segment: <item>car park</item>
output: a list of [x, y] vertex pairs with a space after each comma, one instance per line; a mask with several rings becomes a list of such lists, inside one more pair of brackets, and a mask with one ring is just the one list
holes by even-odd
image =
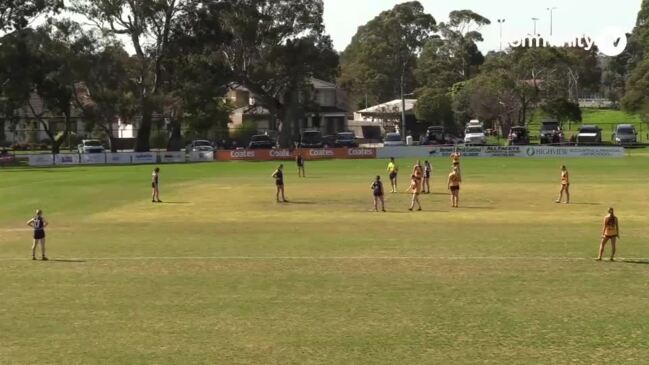
[[540, 127], [539, 138], [540, 144], [558, 144], [562, 142], [562, 134], [559, 121], [549, 119], [542, 122]]
[[358, 143], [356, 139], [355, 134], [352, 132], [341, 132], [336, 134], [336, 138], [334, 144], [335, 147], [345, 147], [354, 148], [358, 147]]
[[485, 145], [487, 141], [486, 142], [486, 137], [485, 132], [483, 126], [481, 122], [477, 120], [471, 120], [467, 125], [465, 130], [464, 143], [468, 145]]
[[324, 140], [322, 134], [319, 130], [306, 130], [302, 132], [299, 144], [299, 147], [304, 148], [322, 148], [324, 145]]
[[403, 146], [405, 143], [402, 141], [401, 136], [399, 133], [386, 133], [385, 137], [383, 142], [384, 146]]
[[262, 135], [256, 135], [252, 136], [248, 146], [249, 149], [271, 149], [275, 147], [275, 143], [270, 137], [270, 136], [264, 134]]
[[598, 126], [594, 125], [584, 125], [580, 128], [576, 137], [576, 141], [577, 145], [598, 145], [602, 143], [602, 137], [601, 130]]
[[92, 139], [85, 139], [87, 140], [82, 140], [82, 143], [78, 145], [78, 151], [80, 154], [99, 153], [104, 153], [105, 149], [102, 142], [100, 140]]
[[210, 141], [206, 140], [193, 140], [188, 146], [187, 144], [186, 151], [189, 152], [212, 152], [214, 151], [214, 147], [212, 143]]
[[510, 128], [510, 131], [508, 137], [508, 145], [512, 146], [515, 145], [528, 145], [530, 141], [529, 137], [529, 133], [527, 127], [521, 126], [515, 126]]
[[630, 124], [620, 124], [616, 126], [615, 134], [614, 132], [613, 137], [613, 141], [618, 145], [632, 145], [637, 143], [637, 136], [638, 134], [634, 126]]

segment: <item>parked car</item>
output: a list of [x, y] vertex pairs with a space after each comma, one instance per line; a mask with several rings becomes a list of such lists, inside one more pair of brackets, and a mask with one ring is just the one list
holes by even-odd
[[323, 147], [326, 148], [334, 147], [337, 137], [336, 135], [326, 135], [324, 136], [323, 137]]
[[579, 145], [589, 144], [592, 145], [597, 145], [602, 143], [602, 137], [601, 130], [598, 126], [594, 125], [584, 125], [580, 128], [576, 138], [576, 143]]
[[559, 121], [553, 120], [546, 120], [541, 123], [541, 126], [539, 135], [540, 143], [543, 144], [558, 144], [562, 142], [562, 134]]
[[214, 148], [213, 144], [209, 141], [205, 140], [194, 140], [186, 147], [186, 151], [189, 152], [213, 152]]
[[529, 138], [529, 133], [527, 128], [522, 126], [515, 126], [511, 128], [508, 137], [508, 145], [512, 146], [515, 145], [528, 145], [530, 141]]
[[356, 139], [355, 134], [352, 132], [341, 132], [336, 134], [336, 138], [334, 143], [335, 147], [345, 147], [354, 148], [358, 147], [358, 143]]
[[440, 126], [431, 126], [428, 127], [424, 136], [420, 141], [420, 145], [444, 144], [446, 143], [446, 137], [444, 127]]
[[474, 145], [486, 145], [486, 137], [484, 129], [481, 123], [477, 120], [471, 120], [467, 125], [465, 131], [464, 143]]
[[271, 149], [275, 147], [275, 143], [270, 137], [270, 136], [263, 134], [265, 135], [256, 135], [252, 136], [248, 146], [249, 149]]
[[324, 142], [322, 134], [319, 130], [307, 130], [302, 132], [299, 147], [306, 148], [321, 148], [324, 146]]
[[637, 132], [634, 126], [630, 124], [618, 124], [616, 128], [613, 138], [614, 142], [619, 145], [632, 145], [637, 143]]
[[92, 139], [88, 139], [86, 140], [82, 140], [82, 143], [78, 145], [78, 151], [80, 154], [93, 153], [104, 153], [105, 149], [102, 142], [100, 140]]
[[384, 146], [403, 146], [404, 144], [399, 133], [386, 133], [385, 137], [383, 142]]

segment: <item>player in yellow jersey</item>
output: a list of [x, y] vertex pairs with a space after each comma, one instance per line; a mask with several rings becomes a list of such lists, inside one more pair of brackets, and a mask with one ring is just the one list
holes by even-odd
[[391, 193], [396, 193], [397, 191], [397, 178], [399, 169], [395, 162], [395, 161], [394, 157], [391, 157], [387, 169], [388, 172], [392, 190], [391, 189]]
[[556, 202], [557, 203], [561, 203], [563, 199], [564, 192], [565, 192], [566, 198], [565, 204], [569, 204], [570, 200], [570, 193], [569, 189], [570, 185], [570, 180], [569, 173], [566, 166], [564, 165], [561, 169], [561, 186], [560, 195]]
[[610, 240], [612, 249], [611, 254], [610, 262], [615, 260], [617, 238], [618, 240], [620, 237], [620, 232], [618, 218], [614, 214], [614, 209], [609, 207], [608, 214], [604, 220], [602, 231], [602, 239], [600, 244], [598, 257], [596, 261], [601, 261], [606, 245]]
[[448, 176], [447, 186], [451, 193], [451, 200], [453, 208], [459, 208], [459, 197], [460, 185], [462, 181], [461, 176], [459, 173], [459, 167], [454, 167], [452, 172]]

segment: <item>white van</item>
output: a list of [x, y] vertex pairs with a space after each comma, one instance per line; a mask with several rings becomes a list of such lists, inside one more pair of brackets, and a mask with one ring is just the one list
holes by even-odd
[[466, 144], [481, 145], [485, 145], [487, 141], [486, 142], [486, 137], [484, 129], [482, 123], [478, 120], [471, 120], [466, 126], [465, 132], [464, 143]]

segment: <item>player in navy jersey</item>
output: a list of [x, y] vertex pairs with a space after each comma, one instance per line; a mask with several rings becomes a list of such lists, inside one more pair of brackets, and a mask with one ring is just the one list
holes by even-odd
[[[288, 202], [285, 197], [284, 192], [283, 166], [283, 164], [280, 164], [279, 166], [271, 176], [275, 179], [276, 186], [277, 190], [276, 195], [277, 202], [283, 202]], [[280, 200], [280, 194], [281, 196], [281, 201]]]
[[42, 210], [38, 209], [34, 218], [30, 219], [27, 223], [27, 225], [33, 228], [33, 236], [32, 255], [32, 259], [36, 261], [36, 248], [40, 243], [41, 247], [42, 260], [47, 261], [48, 259], [45, 252], [45, 227], [47, 227], [48, 223], [43, 216]]
[[371, 186], [371, 189], [373, 193], [374, 203], [374, 208], [378, 213], [378, 208], [379, 204], [378, 204], [380, 201], [381, 209], [385, 213], [384, 192], [383, 185], [381, 181], [380, 180], [380, 176], [376, 176], [376, 179]]
[[156, 167], [153, 172], [152, 175], [152, 202], [157, 203], [155, 202], [161, 203], [162, 201], [160, 200], [159, 193], [159, 178], [160, 168]]
[[296, 162], [298, 170], [298, 176], [301, 177], [306, 177], [305, 172], [305, 161], [303, 155], [300, 153], [299, 152], [296, 156]]

